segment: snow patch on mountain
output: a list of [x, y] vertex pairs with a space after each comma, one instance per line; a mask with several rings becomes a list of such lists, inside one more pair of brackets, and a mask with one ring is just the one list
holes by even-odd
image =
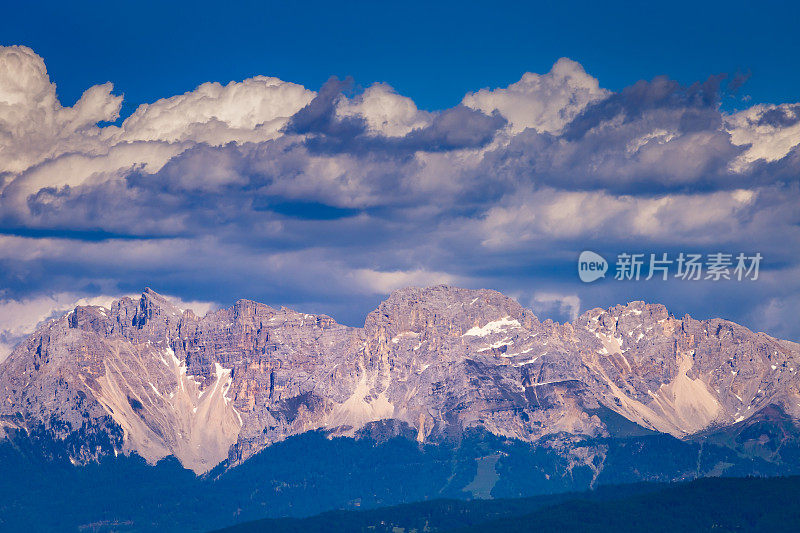
[[469, 336], [476, 336], [480, 337], [487, 336], [491, 334], [503, 331], [511, 327], [520, 327], [520, 321], [507, 316], [500, 319], [489, 322], [482, 327], [476, 326], [471, 328], [463, 334], [464, 337]]

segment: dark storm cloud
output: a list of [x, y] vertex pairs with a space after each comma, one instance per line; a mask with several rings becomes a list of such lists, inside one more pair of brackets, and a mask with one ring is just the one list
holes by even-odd
[[461, 106], [456, 106], [437, 115], [430, 126], [412, 131], [402, 139], [389, 144], [400, 149], [416, 151], [445, 151], [469, 148], [478, 148], [484, 146], [490, 142], [498, 130], [505, 126], [507, 122], [498, 112], [489, 116], [481, 112]]
[[358, 155], [381, 154], [390, 157], [407, 157], [417, 151], [438, 152], [481, 147], [489, 143], [498, 131], [507, 124], [507, 120], [497, 113], [490, 115], [460, 105], [437, 114], [430, 125], [416, 129], [401, 137], [392, 137], [370, 134], [366, 122], [363, 118], [348, 116], [343, 117], [337, 116], [336, 105], [342, 91], [352, 86], [352, 80], [341, 81], [332, 77], [320, 90], [316, 97], [304, 108], [299, 111], [291, 118], [284, 131], [288, 134], [310, 135], [305, 144], [316, 153], [350, 153]]
[[309, 104], [297, 112], [289, 121], [284, 130], [288, 134], [313, 134], [345, 139], [352, 139], [366, 132], [366, 122], [360, 117], [337, 117], [336, 110], [336, 103], [343, 91], [352, 87], [353, 83], [352, 77], [341, 81], [336, 77], [331, 77], [321, 88]]
[[705, 81], [685, 87], [665, 77], [643, 81], [588, 106], [566, 126], [560, 135], [527, 130], [514, 137], [509, 143], [486, 155], [480, 175], [494, 175], [506, 183], [530, 187], [543, 185], [578, 190], [606, 189], [629, 194], [651, 194], [675, 191], [705, 191], [752, 186], [769, 179], [762, 174], [757, 180], [754, 173], [731, 172], [731, 163], [748, 148], [733, 144], [730, 134], [723, 128], [723, 115], [719, 109], [721, 76], [714, 76]]
[[700, 191], [747, 186], [751, 181], [750, 175], [735, 175], [729, 171], [729, 163], [744, 151], [742, 147], [733, 145], [727, 132], [712, 130], [696, 131], [688, 134], [680, 131], [670, 132], [666, 130], [656, 131], [650, 139], [646, 136], [653, 131], [649, 119], [584, 133], [577, 141], [528, 130], [518, 135], [507, 145], [487, 155], [481, 172], [484, 176], [492, 173], [507, 182], [530, 186], [544, 185], [577, 190], [607, 189], [628, 194], [650, 194], [686, 190]]
[[641, 81], [597, 103], [590, 105], [577, 117], [571, 122], [564, 133], [564, 137], [569, 140], [574, 140], [585, 136], [587, 132], [603, 123], [619, 118], [623, 124], [638, 121], [650, 117], [661, 122], [661, 126], [677, 127], [683, 132], [687, 132], [712, 129], [721, 126], [721, 116], [717, 109], [720, 97], [720, 85], [725, 76], [711, 76], [704, 82], [698, 82], [686, 87], [664, 76], [660, 76], [650, 81]]
[[795, 125], [800, 121], [800, 104], [776, 107], [765, 111], [759, 118], [757, 125], [762, 126], [766, 125], [778, 128], [783, 128]]

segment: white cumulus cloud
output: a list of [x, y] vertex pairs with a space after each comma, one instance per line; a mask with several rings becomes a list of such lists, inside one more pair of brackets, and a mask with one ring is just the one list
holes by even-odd
[[537, 291], [534, 295], [531, 302], [531, 307], [538, 313], [545, 316], [550, 316], [554, 315], [561, 320], [567, 319], [571, 321], [576, 319], [579, 315], [580, 309], [580, 297], [576, 294], [564, 294], [555, 292], [543, 291]]
[[[731, 164], [733, 170], [743, 170], [751, 163], [760, 159], [769, 162], [779, 160], [800, 144], [800, 106], [787, 104], [775, 105], [760, 104], [726, 117], [726, 126], [731, 135], [731, 139], [734, 144], [747, 147], [746, 151]], [[778, 119], [774, 121], [768, 120], [770, 115], [774, 116]]]
[[22, 46], [0, 47], [0, 172], [18, 173], [46, 159], [77, 150], [91, 153], [102, 149], [103, 144], [99, 137], [101, 129], [96, 126], [98, 122], [115, 120], [119, 115], [122, 97], [111, 94], [113, 88], [110, 83], [91, 87], [85, 91], [79, 101], [73, 107], [63, 107], [57, 97], [55, 84], [51, 83], [43, 60], [29, 48]]
[[351, 116], [360, 116], [366, 121], [371, 131], [380, 134], [393, 137], [406, 135], [414, 129], [421, 128], [431, 123], [431, 113], [419, 110], [412, 99], [398, 94], [389, 85], [377, 83], [373, 85], [360, 94], [351, 99], [341, 97], [337, 105], [337, 114], [344, 117]]
[[488, 113], [499, 111], [510, 123], [511, 133], [517, 133], [527, 128], [532, 128], [538, 131], [554, 133], [560, 130], [589, 104], [605, 97], [610, 93], [599, 86], [598, 80], [587, 74], [579, 63], [563, 57], [556, 62], [548, 74], [525, 73], [519, 81], [505, 88], [483, 89], [465, 96], [462, 103], [467, 106]]
[[259, 142], [275, 138], [291, 116], [311, 101], [315, 93], [300, 85], [283, 81], [273, 77], [258, 76], [239, 82], [231, 82], [226, 85], [214, 82], [205, 83], [187, 93], [140, 106], [119, 128], [113, 127], [104, 129], [104, 135], [110, 142], [151, 141], [179, 142], [184, 141], [201, 142], [217, 146], [232, 142]]

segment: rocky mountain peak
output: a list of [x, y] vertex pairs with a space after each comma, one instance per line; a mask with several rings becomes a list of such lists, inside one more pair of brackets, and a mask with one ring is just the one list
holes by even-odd
[[70, 328], [91, 331], [100, 334], [108, 335], [112, 333], [113, 329], [113, 324], [107, 309], [100, 306], [77, 306], [67, 317]]
[[157, 293], [148, 287], [143, 291], [135, 314], [133, 318], [133, 323], [140, 329], [152, 321], [176, 322], [182, 314], [182, 311], [174, 305], [165, 297]]
[[428, 330], [460, 335], [473, 327], [479, 327], [487, 323], [509, 317], [531, 324], [538, 321], [533, 313], [525, 309], [516, 301], [496, 291], [483, 289], [474, 290], [442, 285], [427, 288], [409, 287], [395, 291], [372, 312], [368, 315], [365, 324], [365, 330], [369, 336], [375, 329], [391, 325], [390, 329], [394, 334], [408, 332], [423, 334]]
[[666, 307], [661, 304], [652, 304], [641, 301], [633, 301], [623, 305], [618, 305], [608, 309], [600, 308], [594, 308], [586, 311], [575, 320], [574, 324], [584, 327], [594, 321], [599, 321], [607, 325], [626, 318], [641, 321], [657, 321], [667, 319], [670, 315]]

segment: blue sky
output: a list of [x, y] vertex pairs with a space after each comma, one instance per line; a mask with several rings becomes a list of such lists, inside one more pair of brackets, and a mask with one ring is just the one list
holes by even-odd
[[[392, 290], [407, 285], [448, 284], [499, 289], [543, 316], [566, 321], [591, 308], [639, 300], [664, 303], [676, 316], [723, 317], [777, 336], [800, 340], [800, 79], [797, 5], [772, 3], [573, 4], [365, 3], [291, 5], [287, 3], [87, 4], [10, 5], [0, 23], [0, 356], [40, 320], [82, 301], [100, 303], [150, 287], [203, 309], [247, 298], [329, 315], [355, 326]], [[577, 255], [588, 248], [613, 261], [618, 253], [761, 253], [764, 258], [758, 281], [578, 281]]]
[[742, 93], [759, 102], [781, 103], [795, 100], [800, 86], [798, 25], [800, 21], [800, 5], [795, 2], [559, 2], [340, 2], [212, 2], [43, 2], [12, 2], [4, 7], [0, 25], [1, 44], [25, 44], [47, 59], [48, 68], [64, 103], [73, 103], [89, 85], [111, 81], [126, 97], [125, 114], [137, 105], [194, 89], [200, 82], [238, 80], [264, 73], [317, 89], [330, 75], [352, 76], [358, 85], [386, 82], [427, 110], [454, 106], [468, 90], [509, 85], [525, 71], [544, 72], [560, 57], [574, 58], [611, 90], [619, 90], [639, 80], [663, 74], [686, 84], [720, 73], [752, 73]]

